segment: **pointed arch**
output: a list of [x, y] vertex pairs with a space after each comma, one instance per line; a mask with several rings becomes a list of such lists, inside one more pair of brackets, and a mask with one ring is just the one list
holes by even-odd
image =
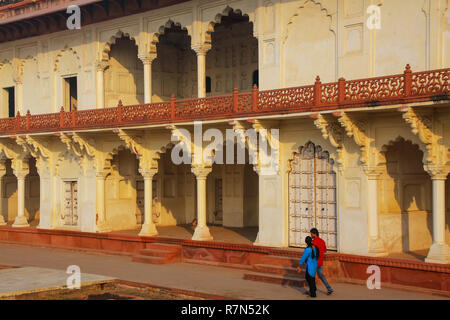
[[294, 22], [308, 3], [311, 3], [315, 5], [320, 7], [321, 12], [325, 14], [325, 15], [329, 21], [329, 30], [334, 34], [335, 38], [337, 33], [336, 30], [336, 23], [335, 19], [328, 9], [323, 5], [323, 1], [313, 0], [302, 0], [302, 4], [298, 7], [294, 14], [288, 19], [288, 22], [286, 26], [286, 30], [284, 35], [282, 39], [283, 44], [285, 44], [287, 39], [288, 39], [290, 31]]
[[65, 47], [65, 48], [59, 51], [55, 58], [54, 67], [54, 71], [57, 72], [58, 72], [59, 68], [59, 65], [62, 58], [65, 54], [71, 54], [75, 59], [75, 63], [74, 67], [78, 69], [79, 70], [81, 70], [81, 61], [79, 56], [77, 52], [73, 48], [69, 47]]
[[110, 56], [109, 55], [111, 50], [111, 46], [116, 43], [117, 39], [125, 38], [129, 38], [132, 41], [138, 46], [138, 39], [130, 34], [131, 33], [123, 32], [122, 30], [118, 30], [114, 35], [109, 38], [109, 39], [105, 44], [101, 53], [101, 60], [105, 62], [109, 60]]
[[158, 31], [154, 33], [150, 42], [150, 48], [149, 53], [152, 54], [157, 54], [157, 46], [160, 42], [160, 37], [166, 34], [167, 30], [172, 29], [177, 29], [181, 31], [186, 33], [188, 37], [191, 37], [187, 28], [187, 27], [181, 25], [181, 23], [168, 19], [166, 23], [158, 28]]
[[205, 36], [205, 44], [209, 45], [209, 47], [212, 43], [212, 35], [214, 31], [216, 25], [221, 24], [224, 18], [236, 16], [244, 19], [248, 19], [249, 22], [253, 24], [248, 14], [244, 13], [239, 9], [234, 9], [227, 5], [223, 11], [215, 16], [214, 20], [209, 22], [206, 29]]

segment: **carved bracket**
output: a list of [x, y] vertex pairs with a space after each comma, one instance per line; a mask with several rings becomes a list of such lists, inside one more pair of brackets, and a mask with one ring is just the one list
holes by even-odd
[[319, 114], [314, 122], [314, 124], [321, 132], [324, 139], [329, 140], [332, 145], [337, 149], [337, 158], [336, 160], [338, 164], [338, 169], [342, 171], [344, 164], [343, 144], [344, 140], [344, 130], [337, 120], [336, 120], [330, 115], [323, 114]]
[[448, 148], [440, 143], [442, 140], [441, 129], [436, 120], [432, 111], [419, 111], [411, 107], [409, 107], [406, 112], [403, 113], [403, 118], [411, 127], [413, 133], [418, 136], [421, 142], [425, 145], [426, 151], [424, 157], [424, 169], [429, 173], [431, 177], [446, 177], [450, 170], [448, 163]]
[[83, 137], [85, 136], [75, 133], [73, 133], [72, 140], [80, 146], [80, 150], [83, 151], [83, 150], [91, 157], [95, 157], [96, 150], [94, 146], [95, 146], [95, 141], [91, 138]]
[[353, 138], [356, 144], [360, 147], [361, 151], [361, 155], [360, 160], [363, 165], [368, 165], [369, 159], [369, 150], [370, 140], [368, 137], [366, 132], [368, 128], [368, 121], [364, 119], [356, 119], [346, 113], [342, 113], [338, 118], [338, 122], [341, 124], [344, 129], [347, 136]]
[[158, 164], [157, 160], [160, 158], [158, 153], [151, 150], [143, 146], [143, 141], [142, 137], [130, 134], [124, 130], [119, 129], [118, 135], [121, 140], [125, 142], [126, 147], [133, 153], [136, 154], [139, 160], [139, 171], [143, 176], [148, 175], [155, 169], [157, 173]]
[[29, 154], [26, 152], [21, 152], [20, 148], [18, 145], [11, 142], [1, 141], [0, 144], [0, 155], [9, 159], [14, 159], [19, 158], [23, 159]]

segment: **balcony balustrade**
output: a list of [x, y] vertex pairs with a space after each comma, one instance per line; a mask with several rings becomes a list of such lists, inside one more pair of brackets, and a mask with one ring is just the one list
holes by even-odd
[[115, 108], [95, 109], [65, 112], [62, 108], [59, 113], [31, 115], [29, 111], [24, 116], [17, 112], [17, 117], [0, 119], [0, 135], [9, 135], [48, 132], [73, 131], [91, 129], [126, 127], [159, 124], [166, 124], [202, 120], [242, 118], [294, 113], [315, 112], [330, 110], [344, 110], [349, 108], [366, 107], [372, 108], [378, 106], [430, 101], [448, 100], [450, 92], [450, 68], [414, 73], [408, 64], [403, 74], [381, 77], [347, 81], [341, 77], [338, 82], [322, 84], [318, 76], [314, 85], [271, 90], [259, 91], [255, 86], [251, 92], [239, 93], [236, 88], [233, 93], [229, 95], [201, 98], [177, 100], [173, 97], [166, 102], [127, 106], [123, 106], [121, 102]]

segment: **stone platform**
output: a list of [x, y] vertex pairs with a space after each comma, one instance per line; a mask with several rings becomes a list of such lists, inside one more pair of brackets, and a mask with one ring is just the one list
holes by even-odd
[[[297, 249], [265, 247], [246, 244], [230, 243], [214, 241], [197, 241], [164, 237], [141, 237], [137, 235], [121, 233], [113, 233], [105, 234], [55, 230], [43, 230], [32, 228], [20, 228], [0, 227], [0, 242], [30, 244], [47, 247], [128, 256], [132, 259], [138, 256], [157, 256], [168, 257], [161, 249], [161, 246], [177, 248], [164, 263], [177, 262], [190, 263], [247, 270], [249, 280], [277, 283], [293, 283], [297, 280], [301, 280], [302, 275], [294, 275], [292, 269], [295, 265], [295, 261], [300, 258], [302, 251]], [[380, 267], [383, 286], [450, 296], [450, 265], [442, 265], [402, 259], [368, 257], [335, 253], [325, 254], [325, 274], [331, 282], [365, 283], [369, 275], [365, 272], [370, 265], [376, 265]], [[153, 253], [149, 252], [156, 247], [160, 247]], [[290, 281], [292, 277], [296, 278], [294, 282]], [[284, 265], [283, 260], [287, 261], [288, 265]], [[148, 261], [161, 259], [147, 259]]]
[[[54, 291], [63, 289], [67, 289], [67, 280], [70, 275], [64, 271], [45, 268], [33, 267], [25, 267], [21, 268], [13, 268], [0, 270], [0, 299], [7, 299], [19, 295], [42, 292], [43, 291]], [[81, 273], [80, 284], [83, 287], [95, 284], [105, 284], [114, 281], [114, 278], [100, 275]]]

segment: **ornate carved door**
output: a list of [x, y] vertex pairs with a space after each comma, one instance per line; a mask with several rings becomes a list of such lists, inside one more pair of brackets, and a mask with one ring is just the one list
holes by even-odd
[[291, 168], [288, 179], [289, 181], [289, 245], [295, 247], [305, 247], [304, 238], [310, 234], [310, 229], [315, 227], [319, 230], [320, 236], [327, 242], [327, 247], [331, 250], [337, 250], [337, 226], [336, 203], [336, 177], [333, 167], [334, 161], [329, 157], [329, 153], [322, 150], [321, 146], [315, 146], [312, 142], [308, 142], [300, 151], [294, 155], [294, 159], [290, 162]]
[[64, 219], [64, 225], [71, 226], [76, 226], [78, 223], [78, 214], [77, 209], [78, 205], [77, 200], [77, 181], [64, 181], [65, 195], [65, 203], [63, 221]]

